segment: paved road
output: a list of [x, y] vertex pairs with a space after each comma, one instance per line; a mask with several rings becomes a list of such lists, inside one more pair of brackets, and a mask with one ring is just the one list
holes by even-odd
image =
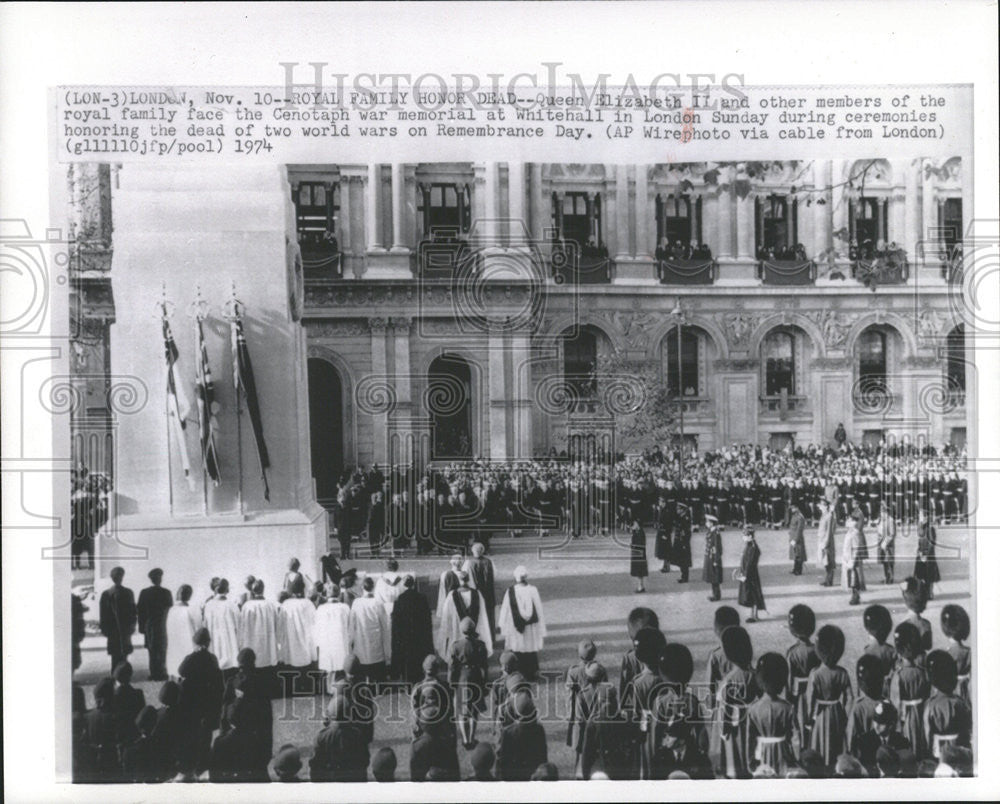
[[[687, 644], [696, 659], [696, 679], [702, 675], [709, 651], [716, 644], [712, 628], [714, 605], [706, 600], [708, 590], [700, 580], [700, 560], [704, 536], [695, 533], [692, 548], [696, 563], [688, 585], [679, 584], [677, 571], [662, 575], [652, 555], [652, 537], [649, 546], [651, 576], [646, 594], [633, 594], [626, 549], [604, 538], [584, 539], [558, 547], [560, 537], [495, 540], [494, 558], [500, 592], [508, 584], [514, 567], [524, 563], [541, 594], [549, 633], [542, 656], [543, 682], [539, 691], [540, 710], [547, 715], [550, 757], [565, 779], [575, 760], [565, 743], [565, 697], [561, 680], [567, 666], [575, 660], [578, 641], [589, 637], [598, 644], [598, 656], [616, 683], [622, 654], [628, 647], [624, 620], [632, 607], [645, 604], [658, 612], [667, 638]], [[768, 609], [762, 622], [748, 626], [757, 654], [772, 650], [783, 652], [793, 641], [785, 627], [789, 607], [803, 601], [815, 609], [819, 626], [833, 622], [845, 630], [848, 646], [842, 664], [851, 671], [867, 640], [861, 621], [862, 607], [847, 606], [848, 595], [842, 588], [819, 588], [820, 571], [811, 562], [802, 577], [790, 576], [785, 532], [761, 530], [757, 537], [762, 549], [761, 576]], [[943, 528], [938, 535], [943, 579], [925, 615], [933, 625], [935, 646], [946, 644], [939, 626], [941, 606], [954, 601], [971, 608], [968, 535], [963, 528]], [[322, 715], [322, 700], [318, 697], [275, 702], [275, 747], [294, 742], [308, 758]], [[388, 694], [382, 699], [393, 716], [377, 725], [374, 749], [388, 744], [398, 754], [400, 779], [408, 778], [410, 710], [404, 695], [391, 707]], [[75, 678], [87, 688], [88, 705], [92, 705], [92, 686], [105, 673], [109, 662], [100, 637], [88, 637], [84, 643], [84, 663]], [[871, 561], [865, 573], [870, 587], [862, 596], [864, 604], [878, 602], [888, 606], [896, 621], [906, 616], [899, 587], [882, 585], [880, 569]], [[402, 556], [401, 569], [417, 571], [422, 589], [436, 602], [438, 577], [448, 558], [420, 559]], [[740, 534], [734, 529], [724, 532], [725, 579], [722, 602], [735, 606], [736, 584], [727, 580], [740, 555]], [[132, 658], [138, 684], [154, 704], [159, 684], [146, 681], [147, 651], [138, 647]], [[897, 581], [910, 572], [916, 537], [898, 538]], [[380, 572], [384, 561], [367, 559], [346, 564], [367, 571]], [[815, 559], [815, 540], [810, 533], [807, 544], [810, 558]], [[464, 772], [472, 772], [463, 751], [459, 751]]]

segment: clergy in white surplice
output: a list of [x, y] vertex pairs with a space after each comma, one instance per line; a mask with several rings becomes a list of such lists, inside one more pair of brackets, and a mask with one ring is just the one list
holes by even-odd
[[329, 582], [325, 588], [325, 597], [316, 610], [314, 633], [314, 638], [318, 652], [318, 669], [329, 674], [328, 683], [333, 682], [338, 674], [342, 674], [345, 660], [350, 651], [350, 607], [339, 598], [339, 588]]
[[291, 595], [281, 603], [281, 643], [280, 656], [283, 663], [295, 668], [304, 668], [316, 660], [316, 651], [314, 639], [315, 607], [312, 602], [304, 597], [305, 581], [300, 577], [293, 580], [290, 586]]
[[257, 668], [267, 668], [276, 666], [279, 661], [279, 646], [281, 635], [281, 610], [276, 602], [264, 599], [264, 584], [262, 580], [257, 579], [251, 585], [250, 596], [244, 603], [240, 613], [239, 641], [241, 648], [248, 648], [254, 651]]
[[498, 624], [499, 631], [505, 642], [505, 649], [512, 652], [518, 657], [518, 668], [529, 681], [536, 676], [538, 669], [538, 652], [542, 649], [546, 630], [541, 600], [537, 588], [527, 583], [527, 569], [519, 565], [514, 572], [515, 583], [504, 593]]
[[362, 584], [363, 595], [354, 600], [351, 606], [350, 623], [351, 646], [353, 654], [357, 657], [360, 667], [355, 679], [375, 683], [385, 680], [387, 673], [387, 666], [391, 659], [391, 628], [390, 619], [383, 604], [374, 597], [375, 580], [369, 576], [365, 578]]
[[166, 624], [167, 644], [166, 659], [167, 673], [174, 678], [179, 678], [179, 668], [182, 661], [193, 649], [193, 635], [203, 625], [199, 607], [189, 605], [193, 591], [191, 586], [184, 584], [179, 589], [176, 601], [167, 614]]
[[375, 584], [374, 595], [386, 608], [387, 614], [391, 617], [394, 604], [403, 590], [403, 576], [398, 571], [398, 562], [394, 559], [390, 559], [387, 563], [387, 570], [377, 580]]
[[442, 612], [437, 634], [436, 647], [440, 656], [448, 656], [452, 643], [462, 638], [461, 621], [468, 616], [476, 625], [477, 633], [486, 645], [487, 654], [491, 655], [493, 651], [493, 643], [489, 622], [487, 605], [481, 593], [469, 586], [470, 574], [460, 569], [457, 573], [459, 586], [446, 595], [442, 607]]
[[204, 623], [211, 637], [211, 649], [218, 659], [220, 669], [224, 671], [237, 667], [237, 655], [239, 651], [238, 633], [239, 623], [239, 610], [234, 600], [228, 598], [229, 584], [225, 578], [220, 578], [214, 596], [206, 602], [204, 609]]

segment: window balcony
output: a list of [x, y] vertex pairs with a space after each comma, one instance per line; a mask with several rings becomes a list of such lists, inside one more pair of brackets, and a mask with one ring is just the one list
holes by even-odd
[[459, 267], [464, 262], [475, 257], [466, 240], [456, 237], [436, 237], [420, 243], [416, 258], [416, 268], [420, 276], [427, 279], [451, 279], [457, 275]]
[[900, 394], [894, 393], [884, 385], [871, 384], [862, 388], [855, 388], [853, 395], [854, 406], [857, 413], [869, 415], [887, 414], [891, 412], [898, 413], [902, 408], [902, 398]]
[[814, 283], [816, 278], [816, 263], [811, 260], [789, 259], [760, 260], [757, 267], [757, 276], [766, 286], [795, 286], [810, 285]]
[[613, 261], [605, 254], [581, 254], [574, 249], [564, 249], [555, 246], [552, 251], [551, 264], [551, 269], [554, 282], [558, 285], [589, 285], [610, 284]]
[[657, 260], [657, 271], [660, 283], [666, 285], [710, 285], [714, 283], [718, 275], [718, 265], [716, 261], [711, 259], [688, 259], [684, 260]]
[[966, 393], [965, 389], [960, 389], [954, 388], [948, 390], [946, 401], [945, 412], [949, 412], [964, 411], [966, 403]]
[[761, 413], [767, 416], [777, 416], [781, 421], [792, 415], [808, 414], [810, 411], [807, 397], [795, 395], [765, 395], [760, 397]]
[[299, 243], [302, 260], [303, 274], [306, 279], [339, 279], [343, 277], [342, 256], [336, 241], [330, 242], [325, 240], [321, 237], [308, 237], [301, 233]]
[[909, 277], [909, 266], [905, 253], [901, 250], [879, 253], [869, 258], [861, 258], [853, 261], [851, 271], [852, 277], [873, 291], [880, 285], [897, 285], [906, 283]]
[[705, 397], [685, 396], [683, 397], [673, 397], [673, 403], [679, 406], [685, 416], [698, 417], [706, 417], [714, 415], [714, 409], [711, 398]]

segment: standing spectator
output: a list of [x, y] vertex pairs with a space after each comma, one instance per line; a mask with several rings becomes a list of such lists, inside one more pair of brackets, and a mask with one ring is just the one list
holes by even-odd
[[391, 676], [412, 684], [420, 680], [422, 673], [422, 664], [425, 657], [434, 652], [433, 629], [430, 607], [424, 594], [416, 588], [416, 581], [413, 575], [407, 574], [402, 579], [403, 590], [396, 601], [390, 617], [391, 633]]
[[503, 601], [498, 622], [498, 628], [505, 640], [505, 648], [517, 656], [519, 669], [527, 680], [534, 680], [537, 675], [539, 665], [538, 654], [543, 647], [546, 627], [540, 596], [537, 588], [528, 583], [527, 569], [521, 565], [514, 569], [514, 584], [508, 588]]
[[948, 651], [956, 662], [957, 678], [957, 693], [971, 709], [971, 649], [964, 644], [970, 634], [970, 623], [968, 614], [964, 608], [955, 604], [948, 604], [941, 611], [941, 627], [944, 634], [949, 641]]
[[477, 741], [475, 736], [478, 718], [485, 709], [486, 701], [486, 685], [488, 656], [485, 644], [476, 634], [476, 626], [473, 620], [467, 617], [461, 621], [462, 638], [452, 644], [449, 656], [449, 682], [455, 690], [457, 723], [463, 746], [467, 751], [476, 746]]
[[630, 513], [626, 516], [631, 517], [630, 530], [630, 574], [635, 580], [636, 584], [635, 593], [645, 593], [645, 581], [648, 576], [648, 566], [646, 548], [646, 535], [637, 516]]
[[220, 668], [225, 674], [230, 675], [236, 671], [239, 648], [238, 632], [239, 628], [239, 610], [234, 601], [228, 598], [229, 584], [227, 579], [219, 578], [215, 594], [206, 604], [204, 610], [204, 622], [210, 633], [214, 652], [218, 659]]
[[755, 532], [753, 526], [747, 525], [744, 529], [744, 549], [741, 561], [741, 565], [736, 576], [739, 581], [738, 599], [739, 605], [751, 608], [751, 615], [746, 619], [746, 623], [754, 623], [758, 621], [758, 609], [766, 609], [766, 604], [764, 599], [758, 566], [761, 553], [758, 545], [755, 540]]
[[785, 657], [789, 665], [788, 700], [796, 707], [797, 729], [800, 741], [800, 749], [808, 745], [808, 717], [806, 691], [810, 674], [821, 663], [811, 639], [816, 627], [815, 613], [811, 608], [803, 604], [797, 604], [790, 609], [788, 619], [789, 630], [798, 641], [786, 651]]
[[789, 509], [789, 557], [793, 562], [792, 574], [797, 576], [802, 574], [803, 565], [807, 559], [804, 534], [805, 524], [805, 519], [798, 505], [792, 504]]
[[838, 450], [842, 450], [844, 445], [847, 440], [847, 435], [843, 423], [838, 423], [834, 435], [834, 439]]
[[279, 644], [281, 640], [281, 611], [277, 604], [264, 598], [264, 582], [257, 578], [251, 586], [251, 596], [244, 604], [240, 611], [238, 635], [238, 642], [243, 648], [252, 650], [256, 658], [256, 665], [261, 671], [266, 671], [277, 666], [279, 659]]
[[763, 691], [761, 697], [750, 705], [746, 715], [749, 721], [748, 750], [751, 766], [755, 770], [761, 766], [768, 766], [780, 777], [796, 764], [792, 748], [792, 741], [797, 729], [795, 707], [780, 695], [787, 683], [789, 671], [787, 661], [778, 653], [765, 653], [757, 662], [756, 679]]
[[86, 628], [84, 618], [84, 613], [85, 609], [81, 598], [75, 594], [71, 594], [72, 639], [72, 670], [75, 672], [82, 664], [81, 644], [86, 634]]
[[447, 718], [445, 710], [426, 702], [417, 713], [417, 733], [411, 746], [410, 773], [412, 782], [432, 781], [431, 772], [434, 768], [440, 771], [440, 780], [455, 781], [459, 779], [459, 765], [455, 740], [455, 731]]
[[660, 573], [669, 573], [671, 561], [671, 537], [673, 532], [674, 508], [674, 502], [665, 495], [660, 495], [655, 513], [657, 527], [654, 545], [654, 556], [662, 562], [660, 569]]
[[[825, 574], [824, 580], [820, 582], [820, 586], [829, 587], [833, 586], [833, 578], [836, 565], [835, 540], [836, 525], [835, 500], [831, 502], [829, 497], [820, 503], [820, 518], [817, 530], [818, 536], [818, 552], [821, 564], [824, 568]], [[832, 488], [836, 491], [837, 486], [833, 485], [827, 488]]]
[[534, 770], [541, 764], [548, 761], [547, 744], [544, 728], [538, 721], [536, 708], [530, 692], [523, 690], [515, 694], [512, 703], [514, 722], [502, 730], [497, 753], [497, 763], [500, 781], [529, 781]]
[[314, 639], [317, 649], [318, 670], [327, 674], [327, 688], [331, 690], [333, 682], [344, 675], [344, 663], [350, 651], [350, 607], [340, 599], [339, 590], [333, 583], [328, 582], [325, 589], [325, 595], [315, 612]]
[[913, 572], [913, 576], [925, 583], [927, 600], [933, 600], [933, 585], [941, 580], [941, 576], [936, 557], [936, 530], [933, 524], [929, 519], [926, 509], [921, 507], [919, 514], [917, 554]]
[[386, 530], [385, 525], [386, 512], [382, 491], [377, 491], [370, 495], [370, 504], [367, 517], [367, 530], [370, 554], [374, 558], [379, 557], [381, 548], [384, 542]]
[[566, 740], [566, 746], [574, 746], [574, 729], [578, 729], [578, 735], [575, 741], [578, 757], [580, 753], [583, 733], [586, 724], [585, 719], [581, 717], [580, 695], [585, 682], [584, 674], [587, 667], [594, 659], [596, 655], [596, 647], [592, 640], [583, 640], [578, 647], [578, 655], [579, 661], [570, 666], [566, 671], [565, 687], [569, 695], [569, 722]]
[[179, 677], [179, 666], [188, 653], [195, 633], [202, 625], [201, 611], [198, 607], [189, 605], [193, 591], [191, 586], [184, 584], [178, 588], [176, 601], [167, 614], [166, 623], [166, 665], [169, 675], [174, 678]]
[[293, 580], [290, 589], [290, 596], [281, 605], [281, 661], [296, 671], [291, 680], [293, 693], [296, 688], [296, 681], [305, 677], [311, 666], [316, 660], [316, 649], [314, 638], [316, 609], [312, 602], [305, 598], [305, 581], [299, 576]]
[[351, 644], [355, 655], [360, 663], [359, 675], [364, 681], [378, 684], [386, 679], [387, 666], [391, 658], [391, 627], [389, 617], [383, 604], [374, 598], [374, 581], [370, 576], [365, 578], [362, 584], [363, 596], [355, 600], [351, 608], [350, 621]]
[[884, 583], [888, 585], [894, 583], [896, 523], [889, 510], [883, 508], [880, 519], [876, 522], [877, 546], [877, 558], [883, 569], [884, 577]]
[[849, 674], [838, 663], [844, 651], [845, 643], [844, 633], [838, 626], [826, 625], [818, 631], [816, 650], [823, 664], [811, 672], [806, 693], [811, 724], [810, 748], [822, 755], [824, 766], [832, 768], [838, 757], [845, 750], [846, 708], [851, 703], [853, 696]]
[[947, 651], [935, 650], [928, 654], [926, 664], [932, 690], [923, 710], [923, 723], [925, 743], [930, 755], [941, 761], [943, 748], [948, 745], [971, 748], [972, 715], [970, 708], [960, 697], [954, 694], [957, 683], [957, 667], [953, 658]]
[[865, 589], [863, 570], [862, 549], [861, 536], [857, 520], [852, 514], [847, 517], [847, 528], [842, 549], [842, 587], [851, 591], [850, 605], [860, 605], [860, 591]]
[[676, 503], [676, 515], [673, 520], [672, 537], [669, 555], [670, 562], [678, 566], [681, 572], [677, 583], [687, 583], [689, 579], [689, 572], [692, 564], [691, 549], [691, 512], [689, 506], [683, 503]]
[[470, 587], [479, 591], [485, 603], [491, 635], [496, 635], [496, 602], [495, 579], [493, 562], [485, 555], [485, 546], [479, 542], [475, 542], [471, 548], [471, 558], [466, 561], [463, 568], [470, 575]]
[[115, 781], [120, 772], [116, 727], [114, 709], [114, 682], [112, 678], [106, 677], [99, 681], [94, 690], [95, 708], [86, 713], [83, 734], [87, 759], [82, 777], [73, 781], [83, 781], [106, 782]]
[[155, 567], [147, 574], [153, 585], [142, 590], [138, 598], [137, 611], [138, 629], [144, 636], [149, 655], [149, 666], [150, 680], [162, 681], [167, 679], [166, 658], [167, 636], [166, 629], [166, 617], [173, 604], [172, 594], [161, 586], [163, 570]]
[[271, 704], [270, 679], [256, 665], [256, 656], [251, 648], [242, 648], [238, 655], [238, 671], [226, 684], [223, 695], [221, 729], [224, 734], [230, 726], [233, 718], [233, 709], [238, 703], [242, 708], [244, 721], [243, 730], [254, 737], [248, 742], [257, 755], [257, 766], [266, 766], [272, 756], [273, 726], [273, 716]]
[[135, 599], [132, 590], [121, 585], [126, 571], [118, 565], [111, 570], [110, 575], [113, 585], [102, 593], [99, 605], [100, 630], [107, 640], [107, 652], [111, 657], [111, 671], [126, 657], [133, 652], [131, 637], [136, 628], [137, 614]]
[[223, 691], [223, 678], [217, 657], [208, 650], [211, 643], [211, 636], [207, 628], [201, 627], [195, 634], [193, 640], [196, 649], [182, 661], [178, 672], [181, 678], [181, 694], [178, 706], [188, 717], [192, 733], [183, 750], [180, 762], [183, 774], [188, 775], [203, 771], [207, 766], [212, 734], [219, 724]]
[[336, 694], [329, 700], [324, 727], [317, 736], [313, 756], [310, 762], [310, 777], [312, 782], [366, 782], [369, 760], [369, 749], [360, 726], [351, 715], [347, 695]]
[[157, 721], [153, 734], [153, 738], [161, 757], [165, 778], [170, 779], [181, 770], [180, 761], [182, 757], [182, 744], [190, 739], [188, 732], [190, 725], [189, 719], [179, 706], [181, 690], [179, 684], [174, 681], [167, 681], [161, 686], [158, 697], [161, 707], [157, 711]]
[[258, 736], [253, 730], [248, 704], [239, 698], [233, 705], [229, 713], [229, 729], [220, 733], [212, 747], [209, 762], [209, 778], [213, 783], [226, 782], [252, 783], [269, 781], [267, 767], [271, 753], [261, 754]]
[[705, 542], [705, 552], [703, 568], [703, 581], [710, 584], [712, 593], [708, 600], [715, 603], [721, 599], [721, 588], [723, 568], [722, 549], [722, 539], [717, 517], [713, 514], [706, 514], [705, 519], [707, 530]]
[[133, 668], [128, 661], [124, 660], [115, 669], [113, 675], [116, 685], [113, 696], [113, 711], [115, 719], [117, 743], [121, 746], [126, 746], [139, 737], [135, 721], [139, 713], [145, 705], [145, 697], [143, 691], [132, 686]]

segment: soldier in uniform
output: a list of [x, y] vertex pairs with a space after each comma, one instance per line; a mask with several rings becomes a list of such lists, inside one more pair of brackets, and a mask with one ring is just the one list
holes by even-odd
[[690, 509], [683, 503], [678, 503], [677, 508], [677, 513], [673, 523], [673, 536], [670, 548], [670, 561], [680, 569], [679, 583], [687, 583], [689, 579], [689, 571], [692, 563], [691, 552], [691, 526]]
[[708, 599], [711, 603], [721, 599], [721, 584], [723, 579], [722, 538], [717, 519], [714, 515], [708, 514], [705, 518], [708, 530], [705, 541], [705, 551], [703, 569], [703, 581], [711, 585], [712, 594]]
[[671, 560], [671, 535], [673, 531], [674, 509], [676, 504], [672, 503], [668, 494], [673, 490], [668, 487], [660, 496], [656, 512], [656, 521], [657, 525], [654, 552], [655, 557], [663, 562], [659, 572], [669, 573]]
[[788, 628], [797, 641], [786, 652], [785, 656], [789, 668], [788, 687], [788, 700], [796, 708], [800, 746], [800, 750], [808, 745], [807, 714], [805, 693], [810, 673], [821, 664], [811, 639], [815, 630], [816, 620], [815, 614], [811, 608], [804, 604], [797, 604], [790, 609], [788, 617]]
[[887, 644], [887, 640], [892, 631], [892, 621], [891, 614], [887, 608], [879, 604], [873, 604], [866, 608], [863, 615], [864, 626], [867, 633], [871, 636], [872, 640], [865, 648], [865, 654], [875, 655], [881, 666], [883, 675], [886, 679], [890, 676], [895, 667], [897, 659], [896, 651], [893, 646]]
[[970, 708], [961, 697], [955, 694], [957, 683], [957, 666], [954, 659], [947, 651], [935, 650], [928, 654], [926, 661], [927, 669], [932, 689], [923, 710], [923, 726], [927, 749], [935, 759], [941, 759], [943, 746], [950, 744], [971, 748], [972, 717]]
[[971, 707], [971, 649], [964, 644], [970, 634], [970, 622], [968, 614], [964, 608], [956, 604], [948, 604], [941, 611], [941, 625], [943, 633], [949, 641], [948, 651], [956, 662], [958, 684], [957, 688], [959, 696]]

